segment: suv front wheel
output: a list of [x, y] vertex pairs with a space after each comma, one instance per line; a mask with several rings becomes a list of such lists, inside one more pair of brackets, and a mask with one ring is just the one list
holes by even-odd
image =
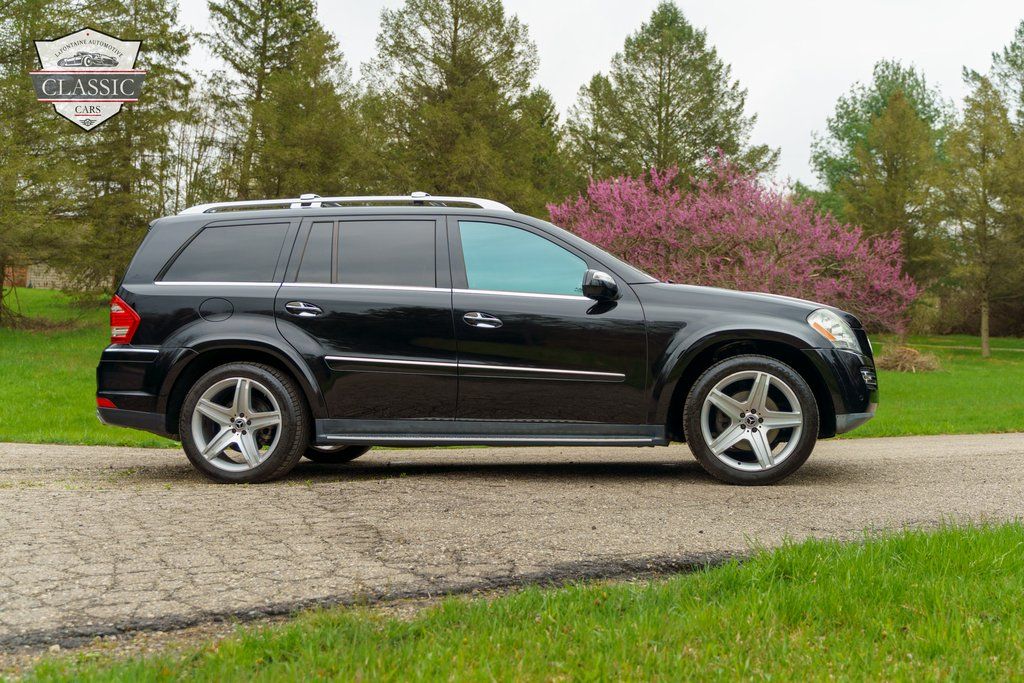
[[751, 485], [775, 483], [793, 473], [807, 460], [816, 443], [819, 425], [819, 414], [813, 392], [804, 378], [790, 366], [773, 358], [755, 355], [743, 355], [726, 359], [714, 365], [701, 375], [690, 390], [684, 409], [684, 431], [689, 447], [704, 469], [717, 478], [728, 483]]
[[274, 367], [253, 363], [232, 363], [210, 370], [196, 382], [186, 396], [179, 421], [179, 430], [186, 455], [198, 470], [215, 481], [229, 483], [256, 483], [283, 476], [293, 468], [305, 452], [308, 438], [308, 412], [300, 391], [291, 378]]

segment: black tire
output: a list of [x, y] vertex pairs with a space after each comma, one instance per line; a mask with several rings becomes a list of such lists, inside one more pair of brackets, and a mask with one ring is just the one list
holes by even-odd
[[[819, 427], [819, 412], [813, 392], [805, 379], [790, 366], [774, 358], [757, 355], [743, 355], [726, 359], [714, 365], [702, 374], [692, 386], [685, 403], [683, 418], [686, 441], [693, 454], [707, 472], [721, 481], [741, 485], [764, 485], [780, 481], [801, 467], [815, 448]], [[710, 402], [706, 414], [703, 408], [713, 388], [730, 378], [745, 373], [766, 373], [773, 378], [765, 382], [766, 392], [773, 392], [767, 400], [777, 406], [771, 410], [785, 411], [793, 416], [789, 420], [799, 427], [777, 429], [770, 432], [757, 422], [757, 415], [751, 416], [754, 425], [747, 425], [746, 418], [733, 420], [733, 414], [726, 418], [718, 406]], [[702, 420], [707, 420], [709, 435], [717, 439], [729, 429], [740, 429], [744, 435], [736, 445], [724, 450], [721, 457], [713, 452], [702, 428]], [[771, 458], [760, 461], [754, 453], [753, 441], [746, 441], [747, 437], [757, 438], [759, 428], [769, 445], [768, 450], [785, 456], [783, 460], [764, 469], [749, 469], [766, 466], [762, 462], [770, 462]], [[798, 404], [799, 416], [795, 415], [789, 396], [784, 394], [779, 381], [788, 388]], [[728, 386], [737, 387], [736, 396], [745, 401], [741, 379]], [[746, 392], [746, 399], [754, 391], [753, 380]], [[715, 421], [722, 426], [715, 432]], [[728, 396], [728, 390], [720, 390]]]
[[310, 460], [319, 464], [343, 464], [351, 461], [363, 455], [371, 450], [372, 446], [349, 445], [331, 446], [321, 446], [309, 445], [305, 452], [305, 457]]
[[[223, 483], [255, 483], [267, 481], [284, 476], [298, 463], [307, 448], [309, 429], [309, 412], [303, 395], [292, 378], [277, 368], [263, 364], [239, 362], [217, 367], [200, 377], [188, 392], [183, 403], [179, 423], [179, 431], [185, 453], [195, 468], [212, 480]], [[256, 467], [242, 471], [225, 471], [203, 457], [193, 434], [192, 423], [197, 404], [205, 391], [217, 383], [232, 378], [244, 378], [255, 380], [271, 393], [280, 410], [280, 432], [273, 447]]]

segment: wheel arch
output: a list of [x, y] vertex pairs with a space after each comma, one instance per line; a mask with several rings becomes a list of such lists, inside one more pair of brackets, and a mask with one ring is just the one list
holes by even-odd
[[326, 405], [318, 383], [306, 364], [300, 357], [294, 357], [279, 346], [265, 341], [248, 339], [244, 340], [222, 340], [200, 344], [182, 351], [181, 357], [173, 365], [174, 371], [167, 375], [160, 393], [160, 411], [164, 413], [166, 427], [169, 433], [177, 434], [181, 408], [186, 395], [197, 379], [213, 368], [232, 362], [248, 362], [265, 364], [276, 368], [288, 374], [299, 386], [314, 419], [326, 417]]
[[741, 332], [733, 331], [713, 334], [690, 346], [671, 367], [667, 380], [660, 385], [657, 421], [666, 425], [669, 440], [684, 441], [685, 435], [682, 421], [683, 405], [691, 388], [701, 374], [717, 362], [734, 356], [750, 354], [767, 356], [785, 363], [794, 369], [808, 382], [817, 403], [820, 421], [819, 438], [834, 436], [836, 427], [836, 410], [828, 384], [824, 376], [803, 350], [810, 347], [803, 340], [781, 333], [749, 330]]

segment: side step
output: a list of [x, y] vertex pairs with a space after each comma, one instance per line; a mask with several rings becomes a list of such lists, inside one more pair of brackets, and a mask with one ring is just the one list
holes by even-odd
[[368, 420], [324, 419], [316, 421], [316, 441], [317, 445], [364, 444], [402, 446], [473, 445], [497, 446], [663, 446], [669, 444], [664, 426], [550, 422], [436, 420]]

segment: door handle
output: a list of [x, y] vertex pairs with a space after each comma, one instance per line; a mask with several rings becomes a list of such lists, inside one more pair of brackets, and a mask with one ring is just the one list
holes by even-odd
[[487, 329], [493, 329], [500, 328], [503, 323], [499, 318], [482, 312], [468, 312], [463, 315], [463, 319], [465, 323], [471, 326]]
[[323, 310], [318, 306], [306, 302], [296, 301], [285, 303], [285, 310], [289, 313], [298, 317], [315, 317], [323, 314]]

